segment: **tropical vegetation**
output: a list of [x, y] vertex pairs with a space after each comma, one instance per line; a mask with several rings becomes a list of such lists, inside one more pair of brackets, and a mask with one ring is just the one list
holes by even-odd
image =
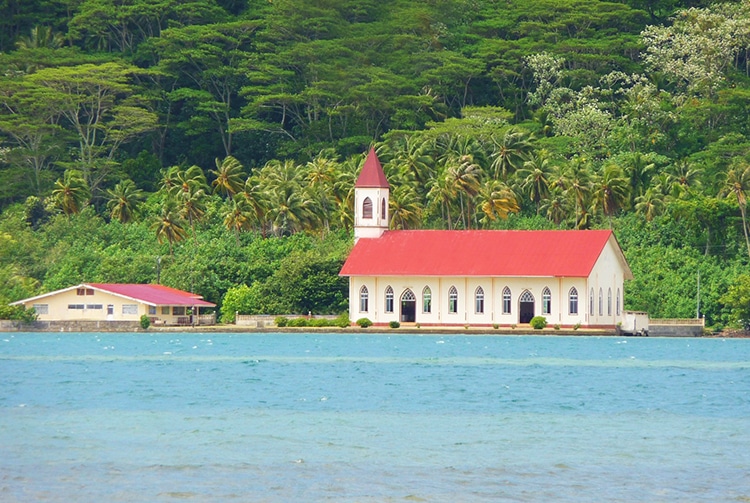
[[709, 326], [737, 325], [748, 319], [750, 244], [747, 199], [750, 183], [750, 1], [670, 0], [380, 0], [28, 0], [0, 5], [0, 304], [84, 281], [159, 282], [194, 291], [219, 304], [227, 321], [238, 311], [274, 313], [337, 313], [347, 310], [346, 280], [336, 274], [351, 244], [353, 185], [367, 149], [375, 147], [391, 184], [390, 224], [393, 229], [610, 228], [615, 231], [636, 276], [626, 287], [626, 308], [649, 311], [653, 317], [705, 316]]

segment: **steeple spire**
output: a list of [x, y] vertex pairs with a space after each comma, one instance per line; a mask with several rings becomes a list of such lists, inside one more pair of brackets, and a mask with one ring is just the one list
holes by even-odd
[[389, 185], [382, 167], [374, 149], [371, 149], [365, 161], [355, 185], [354, 221], [355, 241], [361, 238], [378, 238], [389, 228], [388, 210], [389, 198]]

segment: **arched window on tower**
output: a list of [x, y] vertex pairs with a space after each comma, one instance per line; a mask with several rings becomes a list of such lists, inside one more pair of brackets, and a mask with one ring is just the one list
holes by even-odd
[[385, 220], [387, 220], [387, 214], [386, 201], [384, 197], [381, 201], [381, 218]]
[[365, 219], [373, 219], [373, 205], [372, 200], [368, 197], [366, 197], [363, 202], [362, 207], [362, 217]]

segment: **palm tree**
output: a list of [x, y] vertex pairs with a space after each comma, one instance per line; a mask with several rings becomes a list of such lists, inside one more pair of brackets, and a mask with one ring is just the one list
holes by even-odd
[[243, 191], [239, 195], [243, 197], [248, 203], [252, 209], [254, 216], [253, 220], [258, 224], [262, 235], [265, 238], [267, 234], [266, 215], [268, 207], [267, 199], [267, 195], [263, 190], [256, 176], [251, 176], [246, 180]]
[[614, 164], [610, 164], [604, 167], [601, 175], [594, 182], [593, 189], [593, 194], [595, 206], [601, 209], [604, 214], [608, 217], [611, 230], [612, 224], [611, 217], [620, 209], [628, 199], [628, 181], [625, 177], [620, 167]]
[[493, 137], [495, 149], [491, 156], [494, 159], [491, 165], [491, 169], [495, 178], [506, 180], [508, 176], [519, 169], [533, 149], [532, 138], [529, 134], [525, 133], [514, 128], [510, 128], [499, 141]]
[[218, 158], [215, 159], [216, 169], [209, 171], [217, 178], [212, 182], [213, 192], [219, 192], [225, 196], [227, 200], [231, 199], [234, 195], [242, 190], [244, 174], [242, 165], [237, 159], [232, 156], [227, 156], [221, 163]]
[[119, 221], [122, 223], [129, 223], [135, 220], [137, 213], [137, 206], [145, 197], [142, 190], [138, 189], [133, 181], [129, 179], [124, 179], [112, 189], [106, 190], [109, 197], [107, 204], [107, 208], [109, 209], [111, 218]]
[[393, 192], [389, 200], [390, 220], [390, 228], [395, 229], [401, 229], [418, 228], [422, 220], [422, 208], [419, 196], [413, 188], [409, 186], [398, 186]]
[[549, 158], [549, 153], [545, 150], [542, 150], [530, 156], [528, 160], [524, 162], [523, 167], [518, 173], [521, 183], [522, 190], [528, 194], [530, 200], [536, 205], [536, 213], [539, 214], [541, 202], [549, 196], [550, 192], [550, 184], [549, 179], [552, 173], [552, 169]]
[[[455, 187], [456, 194], [458, 194], [463, 222], [465, 229], [471, 229], [471, 202], [473, 197], [477, 194], [479, 190], [482, 171], [479, 165], [474, 162], [473, 156], [469, 155], [464, 155], [459, 157], [452, 157], [446, 161], [448, 181]], [[466, 209], [464, 213], [464, 194], [466, 201]]]
[[224, 224], [228, 230], [232, 230], [235, 234], [236, 244], [239, 248], [240, 244], [239, 235], [241, 231], [246, 231], [252, 229], [252, 222], [255, 215], [254, 210], [247, 198], [241, 193], [236, 195], [228, 205], [224, 215]]
[[559, 227], [562, 227], [562, 223], [568, 218], [570, 210], [569, 202], [569, 198], [567, 198], [564, 190], [559, 187], [555, 186], [550, 189], [550, 193], [549, 196], [540, 207], [540, 211], [544, 213], [547, 218]]
[[748, 230], [746, 214], [747, 197], [750, 192], [750, 164], [744, 163], [737, 165], [728, 171], [724, 191], [727, 195], [736, 197], [740, 210], [743, 228], [748, 254], [750, 257], [750, 240], [748, 237]]
[[32, 28], [29, 36], [20, 36], [15, 46], [19, 49], [27, 49], [44, 48], [57, 49], [62, 47], [64, 43], [64, 37], [62, 33], [54, 31], [51, 27], [37, 26]]
[[650, 222], [657, 216], [663, 213], [665, 206], [665, 197], [656, 189], [650, 187], [646, 190], [645, 194], [636, 198], [635, 209], [636, 213], [644, 216], [645, 220]]
[[173, 245], [185, 239], [187, 235], [184, 226], [184, 221], [181, 217], [174, 201], [167, 199], [164, 204], [161, 213], [152, 225], [152, 229], [156, 232], [157, 241], [161, 244], [166, 240], [169, 244], [170, 252], [171, 256], [173, 253]]
[[[588, 194], [590, 191], [590, 183], [589, 166], [585, 159], [574, 157], [569, 163], [566, 176], [566, 191], [574, 202], [574, 220], [577, 229], [582, 221], [588, 222], [588, 216], [586, 203]], [[586, 212], [586, 219], [582, 218]], [[579, 208], [582, 213], [579, 215]]]
[[70, 169], [65, 171], [62, 179], [58, 179], [55, 183], [52, 195], [56, 204], [68, 217], [73, 214], [78, 214], [88, 202], [91, 196], [89, 188], [81, 172], [77, 170]]
[[170, 168], [166, 174], [165, 179], [169, 179], [165, 186], [169, 183], [168, 194], [178, 205], [181, 217], [187, 220], [192, 230], [193, 236], [197, 241], [197, 235], [195, 229], [195, 224], [202, 218], [205, 213], [205, 205], [207, 182], [203, 170], [199, 167], [194, 165], [184, 170]]
[[668, 171], [672, 177], [673, 183], [673, 195], [677, 195], [691, 188], [694, 188], [700, 186], [700, 170], [692, 163], [687, 159], [682, 159], [669, 166]]
[[456, 188], [447, 172], [448, 170], [444, 167], [442, 171], [431, 181], [427, 197], [432, 204], [440, 206], [441, 214], [443, 221], [447, 220], [449, 230], [453, 229], [451, 210], [451, 206], [457, 194]]
[[519, 207], [514, 193], [505, 183], [492, 179], [488, 179], [481, 187], [477, 196], [477, 204], [484, 215], [480, 221], [485, 228], [492, 222], [499, 218], [506, 219], [510, 213], [515, 213], [519, 211]]
[[652, 162], [640, 152], [634, 152], [628, 156], [624, 163], [624, 168], [630, 184], [630, 203], [631, 207], [635, 207], [636, 198], [643, 196], [649, 185], [652, 174], [656, 168], [656, 164]]

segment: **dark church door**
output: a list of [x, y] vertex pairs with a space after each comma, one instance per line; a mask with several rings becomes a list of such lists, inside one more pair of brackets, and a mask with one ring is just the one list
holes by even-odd
[[411, 323], [416, 321], [416, 298], [414, 294], [411, 290], [407, 289], [401, 297], [401, 322]]
[[528, 290], [524, 291], [519, 300], [519, 323], [529, 323], [534, 316], [534, 297]]

